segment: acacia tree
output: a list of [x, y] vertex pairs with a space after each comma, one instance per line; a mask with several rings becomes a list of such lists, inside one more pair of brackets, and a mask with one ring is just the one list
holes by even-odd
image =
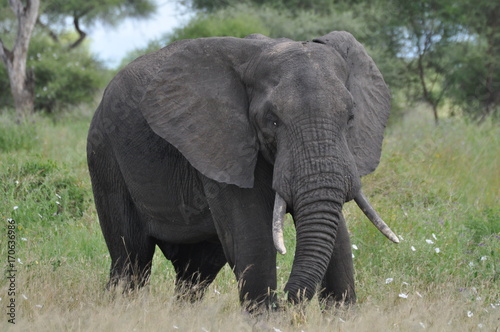
[[17, 34], [12, 49], [9, 50], [0, 36], [0, 57], [7, 70], [11, 89], [18, 118], [22, 118], [34, 111], [34, 87], [35, 85], [33, 71], [26, 68], [26, 64], [29, 45], [32, 33], [37, 20], [40, 2], [37, 0], [28, 0], [24, 3], [20, 0], [9, 0], [10, 6], [16, 17], [17, 23]]
[[495, 117], [495, 113], [500, 109], [500, 7], [499, 1], [479, 0], [472, 2], [465, 0], [457, 1], [457, 7], [461, 12], [460, 18], [463, 25], [467, 27], [470, 38], [461, 43], [462, 50], [455, 52], [460, 59], [460, 65], [452, 72], [453, 90], [450, 96], [457, 105], [461, 106], [467, 114], [481, 123], [489, 116]]
[[454, 43], [454, 39], [459, 33], [462, 27], [454, 18], [456, 9], [451, 0], [426, 0], [410, 2], [406, 0], [385, 0], [389, 10], [388, 25], [394, 39], [393, 45], [395, 45], [400, 57], [404, 57], [408, 63], [407, 70], [414, 78], [415, 95], [413, 99], [424, 101], [431, 107], [435, 123], [438, 124], [439, 120], [438, 109], [444, 98], [449, 87], [449, 79], [447, 73], [450, 69], [450, 63], [448, 55], [449, 46]]
[[[19, 119], [34, 112], [35, 98], [35, 88], [36, 78], [31, 68], [27, 68], [28, 49], [34, 28], [39, 32], [47, 33], [54, 41], [63, 43], [59, 37], [62, 33], [67, 36], [67, 32], [73, 28], [77, 34], [77, 39], [68, 44], [66, 48], [67, 52], [81, 45], [87, 35], [83, 28], [88, 28], [97, 22], [102, 22], [112, 25], [117, 23], [127, 17], [146, 18], [156, 11], [155, 0], [45, 0], [41, 5], [39, 0], [9, 0], [9, 4], [14, 14], [8, 15], [5, 4], [0, 1], [0, 56], [7, 71], [15, 108]], [[66, 26], [68, 21], [72, 23], [70, 27]], [[9, 49], [10, 44], [14, 45]]]

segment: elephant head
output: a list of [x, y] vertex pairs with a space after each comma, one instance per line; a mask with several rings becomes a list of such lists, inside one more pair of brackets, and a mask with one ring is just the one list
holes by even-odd
[[296, 42], [284, 39], [277, 40], [254, 34], [244, 39], [230, 38], [212, 38], [182, 41], [172, 44], [162, 56], [162, 66], [148, 86], [140, 104], [143, 115], [155, 133], [176, 147], [199, 172], [212, 180], [251, 189], [254, 184], [254, 170], [258, 158], [263, 158], [274, 167], [272, 188], [276, 191], [273, 226], [276, 250], [285, 253], [282, 236], [282, 222], [285, 211], [290, 211], [294, 217], [297, 234], [297, 247], [290, 279], [285, 288], [291, 301], [300, 301], [302, 297], [311, 298], [326, 269], [333, 250], [338, 224], [344, 222], [341, 215], [344, 202], [354, 199], [370, 219], [394, 242], [398, 240], [378, 216], [361, 192], [360, 177], [372, 172], [378, 166], [383, 133], [390, 109], [390, 93], [377, 67], [353, 36], [345, 32], [334, 32], [309, 42]]

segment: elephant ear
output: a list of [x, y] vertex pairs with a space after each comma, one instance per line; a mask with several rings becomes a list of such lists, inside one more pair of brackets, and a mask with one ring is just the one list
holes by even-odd
[[366, 175], [374, 171], [379, 162], [384, 131], [390, 111], [390, 92], [373, 60], [366, 52], [364, 48], [349, 32], [332, 32], [322, 37], [314, 40], [314, 41], [331, 47], [342, 56], [346, 63], [347, 71], [346, 87], [351, 93], [354, 104], [354, 117], [353, 124], [349, 130], [347, 138], [349, 147], [354, 156], [360, 177]]
[[163, 65], [149, 84], [139, 106], [145, 119], [155, 133], [177, 148], [193, 166], [204, 175], [214, 180], [247, 188], [253, 187], [254, 173], [258, 150], [257, 139], [248, 119], [248, 102], [245, 88], [238, 73], [238, 68], [244, 60], [243, 50], [249, 48], [242, 44], [244, 40], [233, 38], [207, 38], [177, 42], [161, 50]]

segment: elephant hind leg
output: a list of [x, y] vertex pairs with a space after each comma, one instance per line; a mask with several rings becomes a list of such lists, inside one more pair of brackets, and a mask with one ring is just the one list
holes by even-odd
[[158, 245], [168, 260], [171, 260], [176, 272], [176, 291], [178, 299], [193, 302], [202, 298], [207, 288], [214, 280], [221, 269], [227, 262], [220, 242], [212, 242], [206, 241], [194, 244], [185, 244], [171, 245], [164, 243], [159, 243]]
[[111, 258], [110, 279], [107, 286], [108, 290], [118, 285], [123, 286], [125, 290], [141, 287], [149, 280], [152, 258], [154, 253], [155, 245], [152, 239], [146, 233], [146, 226], [143, 222], [130, 195], [116, 161], [107, 154], [94, 152], [89, 158], [89, 168], [91, 176], [95, 202], [100, 224]]
[[343, 304], [349, 305], [356, 303], [356, 298], [354, 282], [354, 270], [353, 266], [351, 245], [349, 236], [345, 222], [343, 218], [339, 223], [333, 254], [322, 282], [321, 289], [319, 294], [320, 300], [327, 308], [334, 305]]

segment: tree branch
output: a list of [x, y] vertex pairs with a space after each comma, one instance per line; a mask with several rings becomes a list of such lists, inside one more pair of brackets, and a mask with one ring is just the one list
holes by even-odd
[[73, 49], [77, 47], [83, 42], [87, 35], [87, 33], [82, 30], [80, 26], [80, 19], [87, 14], [92, 10], [92, 7], [91, 7], [78, 14], [75, 12], [73, 16], [74, 16], [74, 20], [73, 21], [75, 29], [79, 35], [79, 38], [73, 43], [69, 46], [69, 49]]
[[55, 32], [51, 30], [49, 26], [41, 21], [39, 17], [38, 16], [36, 23], [41, 27], [48, 33], [52, 40], [58, 43], [59, 41], [59, 39], [56, 33], [53, 33]]
[[1, 38], [0, 39], [0, 57], [5, 66], [7, 67], [8, 63], [8, 62], [12, 60], [12, 53], [6, 48], [5, 47]]
[[69, 46], [70, 49], [74, 49], [75, 48], [81, 44], [85, 38], [87, 34], [82, 30], [81, 30], [79, 22], [80, 17], [78, 16], [74, 16], [74, 21], [73, 19], [74, 26], [79, 35], [79, 37], [74, 43]]

